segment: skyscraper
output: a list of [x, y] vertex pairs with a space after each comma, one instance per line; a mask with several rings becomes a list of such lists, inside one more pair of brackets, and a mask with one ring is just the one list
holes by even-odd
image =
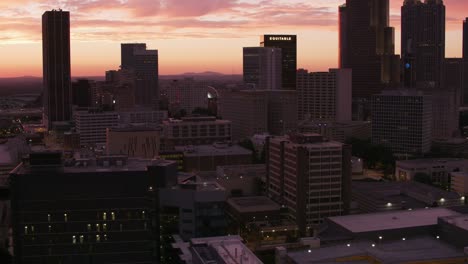
[[244, 84], [251, 86], [255, 89], [266, 90], [282, 90], [282, 63], [281, 48], [255, 47], [245, 47], [243, 50], [243, 70]]
[[468, 18], [466, 18], [463, 24], [463, 66], [464, 70], [463, 85], [463, 103], [464, 105], [468, 105]]
[[52, 10], [44, 13], [42, 17], [43, 62], [43, 82], [44, 92], [43, 96], [44, 108], [44, 123], [50, 129], [58, 122], [66, 122], [71, 120], [71, 107], [72, 103], [71, 88], [70, 44], [70, 16], [69, 12], [60, 10]]
[[[405, 66], [411, 68], [406, 74], [411, 74], [411, 85], [419, 87], [423, 89], [428, 90], [440, 87], [443, 76], [443, 66], [445, 55], [445, 7], [442, 0], [426, 0], [423, 2], [420, 0], [405, 0], [401, 10], [402, 14], [401, 18], [402, 28], [401, 42], [402, 56]], [[413, 61], [412, 66], [409, 61], [409, 57]]]
[[263, 47], [281, 48], [282, 60], [282, 89], [287, 90], [296, 90], [296, 82], [297, 60], [297, 35], [262, 35], [260, 45]]
[[353, 101], [368, 101], [372, 95], [380, 92], [383, 88], [398, 84], [400, 78], [399, 63], [399, 58], [394, 51], [395, 46], [394, 41], [394, 28], [389, 26], [389, 0], [347, 0], [345, 5], [339, 6], [339, 20], [340, 30], [339, 34], [340, 44], [340, 51], [339, 64], [341, 68], [347, 68], [352, 69], [353, 81]]
[[135, 103], [138, 105], [151, 106], [157, 109], [158, 105], [159, 90], [158, 79], [159, 78], [158, 71], [158, 50], [147, 50], [145, 43], [137, 43], [135, 44], [121, 44], [121, 68], [124, 70], [128, 70], [133, 72], [135, 79]]

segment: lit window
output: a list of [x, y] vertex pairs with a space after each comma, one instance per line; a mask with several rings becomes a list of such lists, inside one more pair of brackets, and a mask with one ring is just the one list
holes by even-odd
[[50, 224], [48, 227], [49, 232], [52, 232], [52, 226]]
[[146, 218], [146, 214], [145, 211], [142, 211], [142, 218], [145, 219]]
[[68, 217], [67, 213], [64, 213], [64, 221], [67, 222], [68, 221]]
[[90, 231], [91, 231], [91, 224], [88, 224], [87, 226], [87, 230]]
[[100, 232], [100, 225], [98, 224], [96, 224], [96, 231], [99, 232]]
[[101, 240], [100, 239], [100, 235], [96, 235], [96, 242], [100, 242]]
[[51, 215], [49, 214], [47, 216], [48, 218], [48, 222], [52, 221], [51, 220]]
[[35, 231], [35, 230], [34, 226], [31, 226], [31, 232], [34, 233]]
[[107, 224], [103, 224], [103, 231], [107, 231]]
[[115, 213], [113, 212], [111, 212], [111, 219], [114, 220], [115, 220]]
[[24, 232], [27, 236], [28, 232], [28, 226], [25, 226], [24, 228]]
[[80, 244], [83, 244], [84, 242], [84, 236], [82, 235], [80, 235]]
[[107, 236], [108, 235], [104, 234], [104, 240], [107, 241]]
[[75, 244], [76, 244], [76, 238], [75, 234], [72, 238], [72, 243]]
[[105, 211], [103, 214], [103, 220], [107, 220], [107, 214]]

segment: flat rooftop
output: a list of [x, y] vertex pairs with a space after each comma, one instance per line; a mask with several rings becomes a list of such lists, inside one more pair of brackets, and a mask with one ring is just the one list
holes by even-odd
[[198, 146], [192, 146], [188, 147], [184, 146], [175, 147], [175, 150], [183, 152], [186, 157], [209, 156], [215, 156], [238, 155], [252, 155], [252, 151], [249, 150], [237, 145], [217, 147], [213, 145], [200, 145]]
[[13, 164], [13, 158], [12, 160], [11, 155], [8, 146], [5, 144], [0, 144], [0, 165], [11, 165], [12, 162]]
[[393, 211], [369, 214], [353, 215], [333, 217], [328, 218], [329, 220], [354, 233], [360, 233], [387, 230], [407, 228], [437, 225], [438, 219], [439, 217], [460, 216], [461, 214], [445, 208], [429, 208], [427, 209]]
[[[464, 256], [463, 250], [454, 247], [442, 241], [432, 237], [426, 236], [391, 242], [377, 243], [370, 241], [357, 241], [333, 246], [288, 253], [287, 256], [297, 264], [305, 264], [318, 263], [322, 264], [331, 263], [351, 263], [355, 264], [362, 263], [382, 263], [387, 264], [410, 263], [421, 261], [439, 261], [452, 259], [463, 258]], [[354, 260], [343, 261], [343, 258], [361, 257], [363, 256], [369, 257], [366, 261], [361, 258]]]
[[397, 161], [397, 168], [399, 165], [408, 166], [422, 166], [433, 165], [437, 164], [438, 165], [448, 163], [457, 163], [464, 162], [468, 164], [468, 160], [467, 159], [453, 158], [430, 158], [426, 159], [419, 159], [407, 160]]
[[463, 215], [454, 216], [444, 217], [443, 220], [450, 224], [458, 227], [464, 230], [468, 231], [468, 216], [467, 214], [463, 214]]
[[228, 204], [234, 208], [237, 212], [242, 213], [252, 213], [268, 211], [278, 211], [282, 208], [277, 204], [267, 197], [263, 196], [256, 196], [254, 197], [245, 197], [231, 198], [227, 200]]
[[[231, 264], [263, 264], [242, 242], [242, 238], [236, 235], [237, 236], [212, 237], [191, 239], [192, 248], [199, 257], [205, 262], [202, 263]], [[219, 262], [219, 259], [214, 256], [218, 256], [224, 262]]]

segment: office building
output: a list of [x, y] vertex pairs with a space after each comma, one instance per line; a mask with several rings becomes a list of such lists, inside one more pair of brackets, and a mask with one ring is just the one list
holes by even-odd
[[434, 140], [447, 139], [453, 138], [459, 135], [459, 108], [460, 104], [455, 91], [445, 90], [436, 90], [432, 92], [432, 105], [433, 109], [432, 114], [432, 137]]
[[375, 94], [379, 93], [383, 88], [395, 86], [399, 84], [400, 76], [400, 61], [399, 56], [395, 55], [394, 28], [389, 26], [389, 0], [347, 0], [345, 5], [342, 5], [339, 9], [339, 19], [340, 31], [339, 35], [340, 45], [340, 68], [352, 69], [352, 94], [355, 105], [352, 113], [361, 111], [359, 104], [364, 102], [364, 108], [367, 101]]
[[76, 108], [73, 115], [74, 123], [75, 121], [76, 131], [80, 137], [80, 142], [81, 146], [91, 146], [99, 144], [106, 145], [106, 130], [109, 128], [116, 128], [119, 124], [119, 115], [117, 112], [109, 111], [103, 111], [98, 109], [90, 108]]
[[43, 70], [43, 84], [44, 92], [43, 96], [44, 106], [44, 123], [49, 129], [53, 128], [54, 122], [71, 122], [72, 114], [71, 74], [70, 53], [70, 15], [69, 11], [55, 10], [44, 12], [42, 19]]
[[351, 148], [340, 143], [326, 140], [318, 134], [295, 134], [288, 137], [272, 137], [268, 139], [267, 148], [267, 193], [270, 198], [288, 209], [288, 215], [291, 220], [295, 221], [302, 235], [310, 235], [314, 229], [320, 225], [325, 217], [342, 215], [348, 212], [350, 200], [351, 170]]
[[[177, 222], [177, 232], [185, 241], [193, 238], [226, 235], [227, 223], [225, 215], [225, 210], [226, 194], [224, 188], [213, 182], [202, 182], [195, 176], [189, 176], [184, 178], [179, 177], [179, 183], [171, 188], [164, 188], [160, 190], [160, 204], [162, 212], [171, 212], [173, 217]], [[169, 216], [171, 214], [164, 213]]]
[[168, 115], [167, 111], [159, 111], [146, 108], [131, 108], [133, 109], [128, 109], [119, 112], [120, 119], [120, 123], [125, 125], [140, 124], [145, 124], [150, 125], [161, 124], [163, 121], [168, 119]]
[[297, 60], [297, 35], [261, 35], [260, 45], [261, 47], [274, 48], [281, 48], [282, 66], [282, 82], [281, 89], [290, 90], [296, 90], [296, 82]]
[[352, 76], [351, 69], [332, 69], [328, 72], [316, 72], [310, 73], [306, 70], [298, 70], [297, 77], [298, 121], [304, 121], [333, 122], [349, 122], [352, 118]]
[[394, 91], [385, 91], [378, 95], [373, 96], [372, 101], [372, 142], [378, 145], [382, 145], [390, 149], [395, 153], [404, 154], [421, 154], [429, 152], [431, 147], [432, 131], [432, 114], [433, 108], [431, 95], [427, 95], [420, 91], [411, 90], [396, 90]]
[[121, 44], [121, 68], [124, 70], [129, 70], [133, 75], [134, 81], [135, 103], [138, 105], [142, 105], [149, 106], [154, 108], [158, 108], [159, 92], [158, 82], [159, 78], [158, 67], [158, 50], [147, 50], [146, 44], [138, 43], [136, 44]]
[[[411, 72], [412, 80], [410, 81], [412, 89], [416, 87], [431, 90], [441, 88], [443, 76], [445, 53], [445, 7], [442, 0], [425, 0], [424, 2], [420, 0], [405, 0], [401, 10], [402, 14], [401, 19], [402, 27], [401, 44], [402, 60], [407, 62]], [[411, 57], [412, 63], [408, 61], [407, 57]]]
[[464, 201], [468, 198], [468, 171], [463, 171], [465, 172], [452, 172], [450, 173], [451, 183], [451, 189], [452, 191], [457, 193], [462, 196]]
[[448, 158], [435, 158], [433, 159], [425, 159], [405, 160], [397, 161], [396, 163], [395, 176], [397, 180], [402, 181], [409, 181], [414, 180], [417, 174], [427, 175], [431, 182], [442, 183], [448, 186], [450, 181], [450, 173], [454, 172], [463, 171], [468, 171], [468, 160], [464, 159]]
[[80, 79], [72, 83], [72, 101], [73, 105], [80, 107], [89, 107], [96, 106], [95, 102], [96, 102], [95, 94], [96, 94], [96, 86], [95, 82], [90, 80], [84, 79]]
[[258, 47], [243, 47], [243, 70], [244, 84], [250, 88], [256, 90], [282, 90], [282, 57], [280, 48]]
[[268, 99], [268, 105], [267, 103], [268, 113], [268, 118], [267, 123], [268, 129], [268, 133], [272, 135], [285, 135], [285, 134], [296, 130], [297, 126], [297, 113], [298, 109], [297, 100], [297, 91], [289, 90], [274, 90], [272, 91], [268, 91], [266, 95]]
[[443, 88], [444, 90], [449, 91], [453, 93], [455, 97], [456, 107], [458, 108], [463, 105], [463, 79], [464, 63], [462, 58], [445, 58], [444, 63], [444, 72], [443, 77], [444, 75]]
[[256, 196], [261, 195], [263, 191], [263, 187], [261, 183], [265, 181], [266, 177], [266, 171], [265, 164], [243, 164], [239, 165], [217, 166], [216, 171], [216, 182], [224, 188], [229, 196], [239, 195], [244, 196]]
[[161, 138], [162, 128], [139, 126], [134, 127], [130, 126], [129, 127], [115, 128], [108, 128], [106, 136], [106, 150], [108, 155], [124, 155], [133, 158], [141, 158], [152, 159], [158, 156], [161, 148]]
[[463, 52], [462, 50], [463, 56], [463, 78], [463, 104], [461, 104], [465, 106], [468, 105], [468, 18], [466, 18], [463, 22]]
[[171, 187], [176, 182], [177, 172], [171, 163], [162, 163], [140, 160], [133, 160], [120, 156], [85, 159], [63, 163], [60, 153], [35, 153], [30, 155], [29, 160], [18, 167], [11, 174], [11, 189], [13, 236], [15, 263], [25, 264], [30, 263], [152, 263], [158, 262], [159, 254], [159, 228], [157, 188]]
[[253, 155], [252, 151], [237, 145], [232, 145], [225, 143], [215, 143], [211, 145], [186, 146], [176, 147], [175, 150], [183, 152], [184, 158], [184, 170], [188, 172], [215, 172], [218, 166], [239, 165], [247, 165], [252, 163], [253, 159]]
[[298, 126], [298, 131], [305, 133], [317, 133], [330, 140], [336, 141], [344, 143], [348, 140], [353, 139], [369, 140], [371, 137], [372, 126], [370, 121], [362, 121], [338, 122], [330, 122], [312, 121], [308, 122], [306, 121], [304, 122], [300, 122]]
[[187, 115], [191, 115], [195, 109], [209, 109], [209, 100], [218, 97], [218, 93], [216, 89], [204, 81], [195, 80], [192, 78], [183, 78], [185, 79], [175, 80], [172, 81], [161, 89], [161, 99], [167, 100], [168, 106], [168, 110], [174, 115], [184, 110]]
[[224, 142], [231, 141], [231, 121], [227, 120], [216, 119], [216, 117], [185, 117], [180, 120], [172, 119], [166, 120], [162, 123], [164, 139], [168, 147], [169, 146], [206, 145], [207, 144], [212, 144], [216, 142]]
[[231, 91], [222, 93], [218, 103], [219, 115], [224, 118], [232, 121], [232, 126], [233, 140], [240, 140], [251, 137], [257, 134], [261, 134], [268, 133], [274, 135], [283, 135], [289, 132], [294, 131], [297, 127], [297, 92], [289, 90], [273, 90], [269, 91], [265, 90], [243, 90], [239, 91]]

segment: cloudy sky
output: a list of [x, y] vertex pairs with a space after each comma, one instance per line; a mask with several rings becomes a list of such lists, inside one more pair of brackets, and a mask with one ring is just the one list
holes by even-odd
[[[73, 76], [96, 75], [103, 75], [105, 70], [118, 68], [120, 60], [120, 42], [146, 42], [151, 49], [158, 49], [160, 54], [160, 74], [171, 74], [189, 72], [214, 71], [226, 73], [242, 73], [242, 47], [258, 45], [260, 34], [271, 33], [298, 34], [298, 66], [314, 71], [337, 67], [338, 41], [337, 9], [346, 0], [0, 0], [0, 77], [25, 75], [42, 76], [41, 27], [41, 15], [46, 10], [62, 8], [71, 12], [72, 52], [72, 72]], [[468, 0], [444, 0], [447, 7], [447, 57], [461, 57], [462, 35], [462, 23], [464, 16], [468, 16]], [[391, 0], [392, 26], [396, 27], [397, 52], [399, 52], [400, 30], [400, 7], [403, 0]]]

